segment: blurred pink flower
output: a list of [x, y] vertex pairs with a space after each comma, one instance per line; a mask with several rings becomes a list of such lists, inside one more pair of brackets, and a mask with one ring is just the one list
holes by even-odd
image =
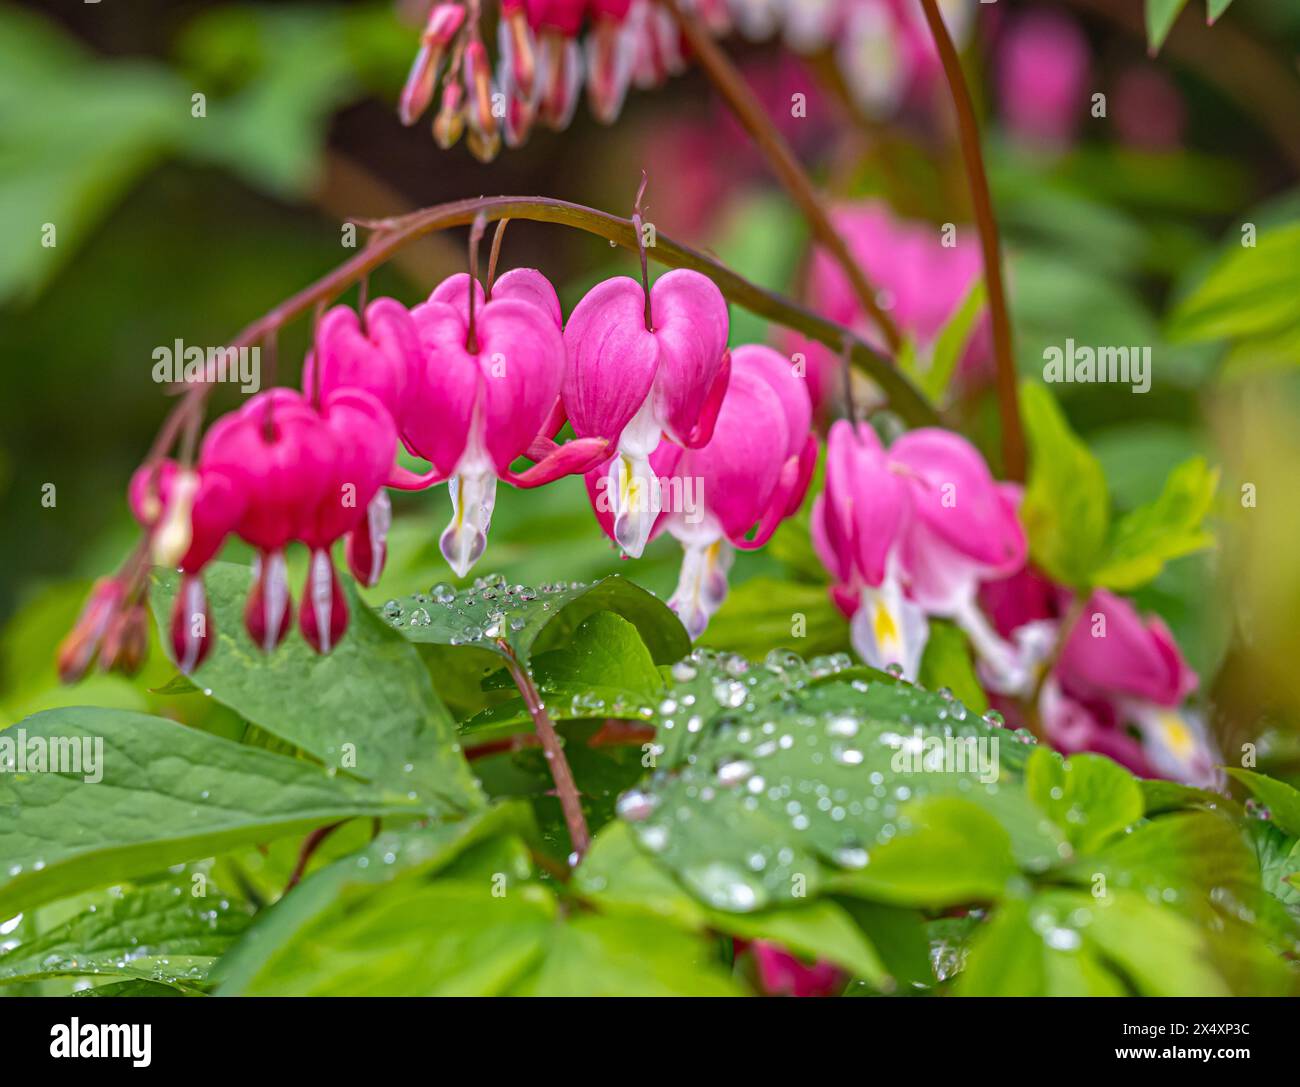
[[861, 658], [874, 667], [901, 666], [904, 677], [915, 679], [928, 635], [927, 615], [951, 618], [964, 628], [978, 649], [1004, 671], [1014, 668], [1015, 658], [977, 607], [976, 594], [981, 581], [1003, 577], [1024, 565], [1026, 540], [1017, 515], [1018, 491], [994, 480], [979, 452], [958, 434], [937, 428], [923, 428], [906, 433], [886, 451], [870, 426], [839, 421], [832, 426], [828, 441], [825, 490], [814, 503], [812, 530], [815, 549], [834, 579], [833, 598], [852, 620], [853, 644]]
[[1068, 147], [1073, 141], [1084, 112], [1090, 63], [1087, 40], [1075, 21], [1064, 13], [1036, 10], [1015, 18], [1006, 29], [998, 51], [998, 89], [1002, 112], [1011, 131], [1024, 142], [1056, 148]]
[[[440, 83], [443, 91], [433, 129], [440, 146], [449, 147], [468, 129], [470, 150], [483, 161], [493, 158], [502, 145], [519, 146], [537, 122], [559, 130], [569, 125], [585, 84], [592, 115], [605, 124], [616, 120], [631, 84], [647, 90], [684, 71], [690, 58], [674, 17], [655, 0], [500, 0], [495, 71], [484, 43], [479, 8], [447, 2], [433, 4], [398, 105], [403, 124], [414, 124], [432, 103]], [[910, 103], [926, 101], [942, 70], [919, 4], [907, 0], [682, 0], [711, 34], [722, 38], [734, 30], [753, 41], [781, 35], [787, 47], [806, 55], [832, 50], [850, 97], [862, 112], [886, 118]], [[942, 15], [959, 48], [969, 39], [977, 0], [938, 0]]]
[[777, 945], [759, 939], [750, 945], [757, 968], [760, 988], [768, 996], [819, 997], [834, 996], [845, 984], [845, 974], [831, 963], [821, 960], [809, 965]]
[[[1219, 755], [1200, 715], [1181, 707], [1198, 682], [1166, 626], [1158, 617], [1143, 619], [1129, 601], [1102, 589], [1092, 593], [1042, 686], [1038, 711], [1048, 740], [1063, 753], [1086, 751], [1107, 755], [1142, 776], [1167, 778], [1212, 789], [1220, 784]], [[981, 662], [981, 675], [994, 691], [1030, 695], [1050, 657], [1072, 594], [1028, 566], [1007, 579], [982, 586], [980, 601], [1001, 636], [1014, 644], [1022, 660], [1023, 685], [1012, 691]]]
[[[945, 234], [934, 224], [898, 219], [884, 202], [871, 201], [837, 208], [832, 214], [833, 222], [847, 242], [851, 253], [878, 292], [878, 300], [924, 358], [945, 325], [960, 307], [982, 273], [982, 259], [973, 229], [958, 228], [951, 236], [955, 244], [945, 246]], [[839, 264], [820, 247], [813, 249], [804, 293], [809, 305], [826, 318], [853, 329], [868, 342], [885, 347], [879, 331], [861, 307], [849, 281]], [[810, 392], [816, 409], [821, 412], [842, 386], [842, 360], [827, 347], [796, 335], [783, 341], [788, 353], [804, 355]], [[980, 316], [957, 368], [967, 377], [990, 371], [992, 359], [991, 338], [987, 315]]]

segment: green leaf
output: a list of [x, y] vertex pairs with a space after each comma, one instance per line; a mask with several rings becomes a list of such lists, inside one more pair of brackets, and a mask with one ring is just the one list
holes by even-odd
[[1254, 848], [1260, 869], [1261, 884], [1266, 891], [1286, 905], [1300, 906], [1300, 882], [1297, 878], [1300, 873], [1300, 840], [1286, 833], [1270, 822], [1251, 818], [1245, 824], [1248, 836]]
[[564, 924], [550, 927], [538, 968], [511, 991], [518, 996], [680, 996], [701, 997], [742, 995], [742, 990], [730, 979], [712, 954], [712, 942], [668, 925], [651, 921], [586, 914], [572, 917]]
[[0, 734], [0, 738], [58, 744], [93, 752], [102, 740], [102, 757], [97, 760], [98, 781], [84, 781], [85, 774], [42, 772], [0, 773], [0, 915], [8, 916], [45, 901], [161, 869], [165, 866], [357, 816], [411, 816], [441, 811], [436, 801], [423, 802], [362, 782], [328, 774], [310, 764], [225, 740], [167, 720], [132, 712], [81, 707], [43, 712]]
[[949, 690], [969, 708], [981, 714], [988, 710], [987, 697], [976, 675], [970, 649], [964, 634], [954, 623], [938, 620], [930, 620], [929, 634], [920, 666], [919, 681], [922, 686], [934, 690], [945, 688]]
[[1205, 933], [1183, 916], [1133, 891], [1119, 890], [1099, 899], [1082, 892], [1060, 891], [1041, 893], [1034, 901], [1033, 927], [1050, 943], [1062, 946], [1083, 945], [1112, 966], [1143, 996], [1225, 996], [1231, 991], [1212, 961]]
[[1300, 791], [1286, 783], [1259, 773], [1243, 769], [1227, 768], [1226, 773], [1247, 787], [1255, 798], [1268, 809], [1270, 820], [1291, 836], [1300, 837]]
[[976, 935], [964, 970], [955, 987], [958, 995], [1039, 995], [1052, 996], [1125, 995], [1124, 978], [1141, 994], [1159, 996], [1227, 995], [1228, 987], [1209, 961], [1207, 947], [1201, 934], [1190, 922], [1132, 892], [1122, 891], [1100, 899], [1073, 891], [1047, 891], [1028, 901], [1008, 901]]
[[1151, 816], [1179, 810], [1201, 808], [1221, 808], [1234, 814], [1240, 814], [1240, 805], [1219, 793], [1162, 779], [1140, 779], [1139, 783], [1144, 799], [1144, 815]]
[[398, 879], [311, 919], [273, 952], [263, 969], [238, 991], [251, 996], [375, 996], [494, 995], [506, 992], [539, 962], [557, 918], [553, 894], [532, 881], [522, 850], [510, 854], [492, 849], [490, 844], [473, 850], [474, 871], [434, 880]]
[[1154, 579], [1169, 561], [1213, 545], [1214, 538], [1202, 525], [1211, 506], [1220, 472], [1210, 468], [1202, 457], [1194, 457], [1177, 466], [1170, 475], [1160, 496], [1151, 503], [1134, 509], [1115, 524], [1104, 561], [1093, 575], [1094, 584], [1122, 591], [1131, 591]]
[[1026, 786], [1030, 796], [1065, 832], [1069, 841], [1081, 852], [1090, 852], [1140, 819], [1144, 812], [1143, 794], [1136, 779], [1125, 769], [1109, 759], [1098, 755], [1078, 754], [1068, 759], [1041, 747], [1032, 753], [1026, 768]]
[[[347, 633], [329, 655], [317, 654], [295, 631], [270, 655], [254, 645], [244, 629], [243, 612], [248, 590], [248, 570], [230, 563], [214, 563], [205, 570], [204, 578], [217, 644], [192, 679], [252, 723], [333, 768], [395, 788], [417, 791], [427, 802], [463, 812], [482, 803], [467, 764], [457, 749], [454, 721], [434, 692], [428, 673], [415, 650], [380, 621], [358, 597], [349, 579], [344, 579], [350, 617]], [[152, 602], [160, 625], [165, 631], [178, 580], [173, 572], [158, 572]]]
[[1223, 339], [1268, 338], [1294, 331], [1300, 322], [1300, 222], [1295, 222], [1261, 231], [1253, 247], [1230, 242], [1224, 254], [1197, 287], [1178, 304], [1169, 320], [1168, 334], [1171, 339], [1192, 342]]
[[613, 822], [598, 835], [574, 878], [574, 888], [604, 911], [636, 915], [649, 914], [696, 932], [712, 929], [748, 940], [769, 940], [798, 955], [830, 961], [881, 990], [894, 985], [875, 947], [846, 910], [827, 899], [804, 903], [791, 908], [740, 914], [711, 910], [699, 904], [663, 867], [638, 849], [626, 824]]
[[195, 992], [178, 990], [169, 985], [141, 980], [120, 981], [73, 992], [73, 997], [112, 997], [129, 998], [174, 997], [181, 995], [203, 995]]
[[251, 918], [246, 909], [223, 898], [212, 901], [191, 897], [188, 881], [182, 886], [164, 882], [106, 895], [89, 909], [0, 956], [0, 984], [64, 976], [117, 976], [156, 981], [181, 989], [191, 989], [204, 980], [211, 966], [247, 927]]
[[[562, 647], [535, 655], [532, 664], [533, 677], [553, 720], [593, 718], [649, 718], [664, 686], [660, 673], [633, 624], [612, 612], [599, 612], [586, 619], [575, 632], [572, 640]], [[522, 699], [515, 698], [480, 712], [462, 725], [462, 732], [473, 735], [476, 741], [491, 736], [532, 729], [532, 719]], [[505, 670], [484, 681], [484, 688], [515, 688]]]
[[986, 295], [984, 280], [980, 278], [974, 284], [955, 312], [948, 320], [934, 344], [929, 365], [920, 375], [921, 389], [929, 400], [936, 403], [942, 400], [977, 322], [985, 311]]
[[476, 581], [475, 587], [454, 593], [449, 586], [437, 586], [432, 596], [423, 593], [391, 601], [381, 609], [380, 616], [412, 642], [473, 647], [508, 658], [510, 652], [525, 662], [535, 653], [567, 643], [586, 619], [601, 611], [613, 612], [635, 626], [653, 661], [667, 664], [689, 652], [690, 642], [678, 618], [661, 600], [617, 574], [591, 583], [545, 585], [538, 589], [507, 585], [502, 577], [489, 575]]
[[1153, 55], [1159, 51], [1188, 0], [1145, 0], [1146, 25], [1149, 50]]
[[[494, 837], [477, 843], [431, 873], [427, 864], [408, 869], [399, 859], [397, 875], [370, 886], [343, 887], [344, 895], [293, 927], [251, 975], [224, 985], [220, 991], [264, 995], [728, 995], [738, 992], [712, 956], [710, 943], [673, 925], [648, 919], [578, 915], [561, 918], [552, 891], [533, 881], [525, 850], [511, 837]], [[312, 897], [318, 903], [331, 888], [332, 875]], [[357, 861], [342, 861], [340, 866], [357, 872]]]
[[1005, 902], [976, 933], [963, 969], [955, 985], [955, 994], [963, 996], [1035, 996], [1043, 994], [1046, 986], [1046, 970], [1042, 940], [1030, 925], [1028, 903], [1018, 898]]
[[1028, 380], [1021, 385], [1021, 403], [1031, 455], [1030, 473], [1021, 510], [1033, 561], [1055, 580], [1082, 590], [1090, 587], [1093, 572], [1102, 559], [1109, 526], [1109, 497], [1104, 474], [1095, 456], [1071, 430], [1063, 413], [1046, 387]]
[[805, 584], [778, 577], [756, 576], [730, 589], [726, 599], [700, 639], [700, 645], [740, 653], [748, 657], [761, 658], [775, 646], [788, 645], [797, 640], [802, 652], [809, 655], [842, 651], [849, 647], [849, 623], [831, 601], [825, 584]]
[[1226, 11], [1232, 2], [1232, 0], [1207, 0], [1207, 17], [1208, 21], [1211, 25], [1217, 21]]
[[869, 863], [862, 869], [834, 877], [829, 884], [833, 889], [893, 905], [935, 908], [1000, 899], [1017, 871], [1009, 836], [996, 819], [977, 805], [958, 797], [934, 797], [905, 806], [899, 816], [899, 834], [871, 852]]
[[[222, 995], [235, 995], [257, 990], [263, 979], [276, 973], [281, 954], [293, 956], [315, 926], [328, 926], [332, 919], [345, 916], [382, 886], [396, 882], [421, 880], [436, 874], [469, 850], [501, 834], [536, 834], [529, 813], [522, 804], [507, 803], [476, 813], [457, 823], [385, 831], [364, 849], [313, 873], [262, 915], [214, 971]], [[515, 865], [511, 870], [528, 871]]]
[[1206, 918], [1215, 910], [1217, 897], [1229, 891], [1239, 902], [1250, 903], [1258, 896], [1258, 869], [1235, 822], [1223, 814], [1197, 811], [1168, 814], [1141, 824], [1059, 871], [1062, 876], [1098, 888], [1102, 876], [1105, 888], [1135, 890], [1193, 916]]
[[[807, 665], [792, 654], [778, 655], [758, 668], [738, 658], [698, 650], [672, 669], [673, 684], [660, 706], [657, 724], [658, 769], [647, 784], [622, 798], [619, 813], [632, 824], [639, 846], [665, 864], [691, 893], [711, 908], [744, 913], [819, 895], [835, 871], [873, 871], [877, 854], [903, 825], [905, 801], [932, 796], [962, 796], [1013, 830], [1011, 852], [1024, 867], [1040, 872], [1061, 859], [1063, 840], [1017, 786], [1015, 770], [1027, 748], [1013, 733], [986, 722], [956, 701], [906, 684], [859, 678], [856, 670], [815, 680]], [[934, 764], [935, 754], [945, 757], [944, 769]]]

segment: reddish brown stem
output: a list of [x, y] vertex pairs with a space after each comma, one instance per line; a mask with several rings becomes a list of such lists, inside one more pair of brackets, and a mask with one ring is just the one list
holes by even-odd
[[1003, 274], [999, 234], [983, 159], [978, 126], [973, 105], [956, 50], [934, 0], [920, 0], [940, 57], [955, 108], [960, 143], [982, 248], [984, 271], [990, 311], [996, 368], [996, 383], [1002, 434], [1003, 470], [1010, 479], [1024, 481], [1026, 464], [1025, 442], [1019, 411], [1017, 381]]
[[641, 182], [634, 201], [634, 211], [631, 221], [636, 234], [641, 270], [644, 301], [644, 326], [647, 332], [654, 332], [653, 317], [646, 248], [642, 215], [642, 201], [648, 182], [648, 174], [643, 170]]
[[571, 860], [575, 865], [585, 854], [590, 844], [590, 835], [582, 809], [579, 791], [554, 724], [547, 713], [539, 692], [528, 673], [505, 643], [499, 643], [508, 654], [508, 669], [522, 696], [531, 717], [553, 779], [571, 841], [573, 852]]
[[323, 842], [336, 830], [348, 820], [343, 820], [332, 824], [318, 828], [310, 833], [305, 840], [301, 849], [294, 869], [284, 889], [285, 894], [299, 883], [311, 858]]
[[896, 325], [878, 303], [875, 290], [868, 281], [840, 233], [835, 228], [813, 184], [786, 141], [775, 127], [740, 72], [704, 26], [675, 0], [660, 0], [678, 24], [707, 77], [746, 130], [800, 210], [815, 238], [841, 267], [848, 278], [858, 300], [882, 334], [891, 352], [897, 353], [901, 345], [901, 337]]

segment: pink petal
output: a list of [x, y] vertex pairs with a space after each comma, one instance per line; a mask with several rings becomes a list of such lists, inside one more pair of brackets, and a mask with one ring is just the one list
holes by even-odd
[[558, 330], [563, 328], [563, 319], [559, 298], [552, 284], [539, 270], [528, 268], [515, 268], [506, 272], [497, 279], [492, 288], [492, 300], [513, 299], [535, 305], [550, 317]]
[[795, 374], [793, 361], [772, 348], [759, 345], [744, 345], [731, 351], [731, 368], [750, 370], [761, 375], [777, 394], [785, 411], [789, 441], [785, 453], [786, 457], [798, 455], [812, 426], [812, 407], [806, 381]]
[[676, 269], [661, 276], [651, 288], [654, 334], [659, 346], [659, 361], [654, 383], [656, 407], [670, 435], [683, 444], [703, 415], [715, 379], [722, 368], [728, 338], [729, 320], [726, 302], [716, 285], [707, 277], [687, 269]]
[[709, 390], [702, 408], [700, 417], [690, 432], [681, 443], [688, 448], [698, 448], [707, 444], [712, 438], [717, 418], [729, 385], [731, 370], [731, 352], [725, 352], [722, 365]]
[[485, 305], [476, 325], [479, 344], [478, 363], [482, 373], [484, 441], [499, 476], [505, 476], [512, 461], [524, 454], [550, 417], [564, 378], [566, 354], [563, 338], [551, 318], [535, 305], [512, 299], [493, 300]]
[[528, 488], [540, 486], [567, 475], [586, 473], [609, 457], [609, 442], [601, 438], [576, 439], [556, 447], [550, 454], [522, 473], [507, 472], [501, 477], [517, 487]]
[[956, 433], [938, 428], [921, 428], [901, 436], [888, 451], [889, 460], [905, 468], [917, 518], [959, 553], [1004, 575], [1023, 565], [1028, 546], [1013, 503], [993, 479], [980, 453], [967, 441]]
[[598, 284], [584, 296], [572, 312], [563, 334], [569, 360], [563, 385], [563, 402], [578, 437], [601, 436], [615, 442], [646, 399], [654, 383], [659, 354], [656, 338], [644, 328], [644, 299], [640, 285], [628, 277], [615, 277]]
[[405, 413], [403, 435], [412, 450], [431, 463], [444, 478], [453, 473], [468, 443], [482, 380], [477, 359], [466, 350], [466, 319], [458, 309], [443, 301], [432, 301], [415, 307], [412, 314], [424, 353], [423, 366], [411, 388]]
[[1166, 626], [1158, 618], [1145, 623], [1130, 602], [1106, 590], [1097, 590], [1091, 597], [1058, 660], [1057, 671], [1069, 689], [1105, 697], [1121, 694], [1166, 706], [1175, 706], [1196, 686], [1196, 676], [1186, 664]]
[[[466, 271], [448, 276], [436, 286], [429, 297], [428, 302], [438, 302], [452, 306], [460, 313], [464, 321], [468, 323], [469, 305], [469, 292], [470, 276]], [[485, 294], [482, 284], [474, 280], [474, 299], [476, 311], [481, 309], [485, 301]]]
[[728, 392], [718, 417], [712, 441], [702, 449], [688, 451], [677, 466], [680, 477], [697, 477], [703, 489], [704, 505], [718, 521], [729, 540], [742, 540], [771, 504], [785, 463], [775, 457], [788, 446], [785, 411], [778, 396], [763, 378], [745, 369], [732, 374]]

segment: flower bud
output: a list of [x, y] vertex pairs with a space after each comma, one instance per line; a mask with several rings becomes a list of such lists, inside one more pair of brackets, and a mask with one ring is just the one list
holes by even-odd
[[100, 578], [94, 585], [81, 614], [73, 628], [61, 643], [57, 653], [57, 667], [61, 681], [70, 684], [82, 679], [101, 647], [110, 622], [118, 612], [125, 594], [124, 585], [116, 578]]
[[435, 140], [441, 149], [446, 150], [452, 147], [460, 139], [465, 127], [465, 119], [463, 106], [464, 90], [460, 82], [449, 82], [444, 86], [440, 109], [433, 122], [432, 129]]
[[148, 613], [143, 603], [138, 601], [111, 617], [103, 641], [99, 659], [100, 668], [104, 671], [117, 671], [129, 676], [139, 671], [147, 655], [148, 647]]

